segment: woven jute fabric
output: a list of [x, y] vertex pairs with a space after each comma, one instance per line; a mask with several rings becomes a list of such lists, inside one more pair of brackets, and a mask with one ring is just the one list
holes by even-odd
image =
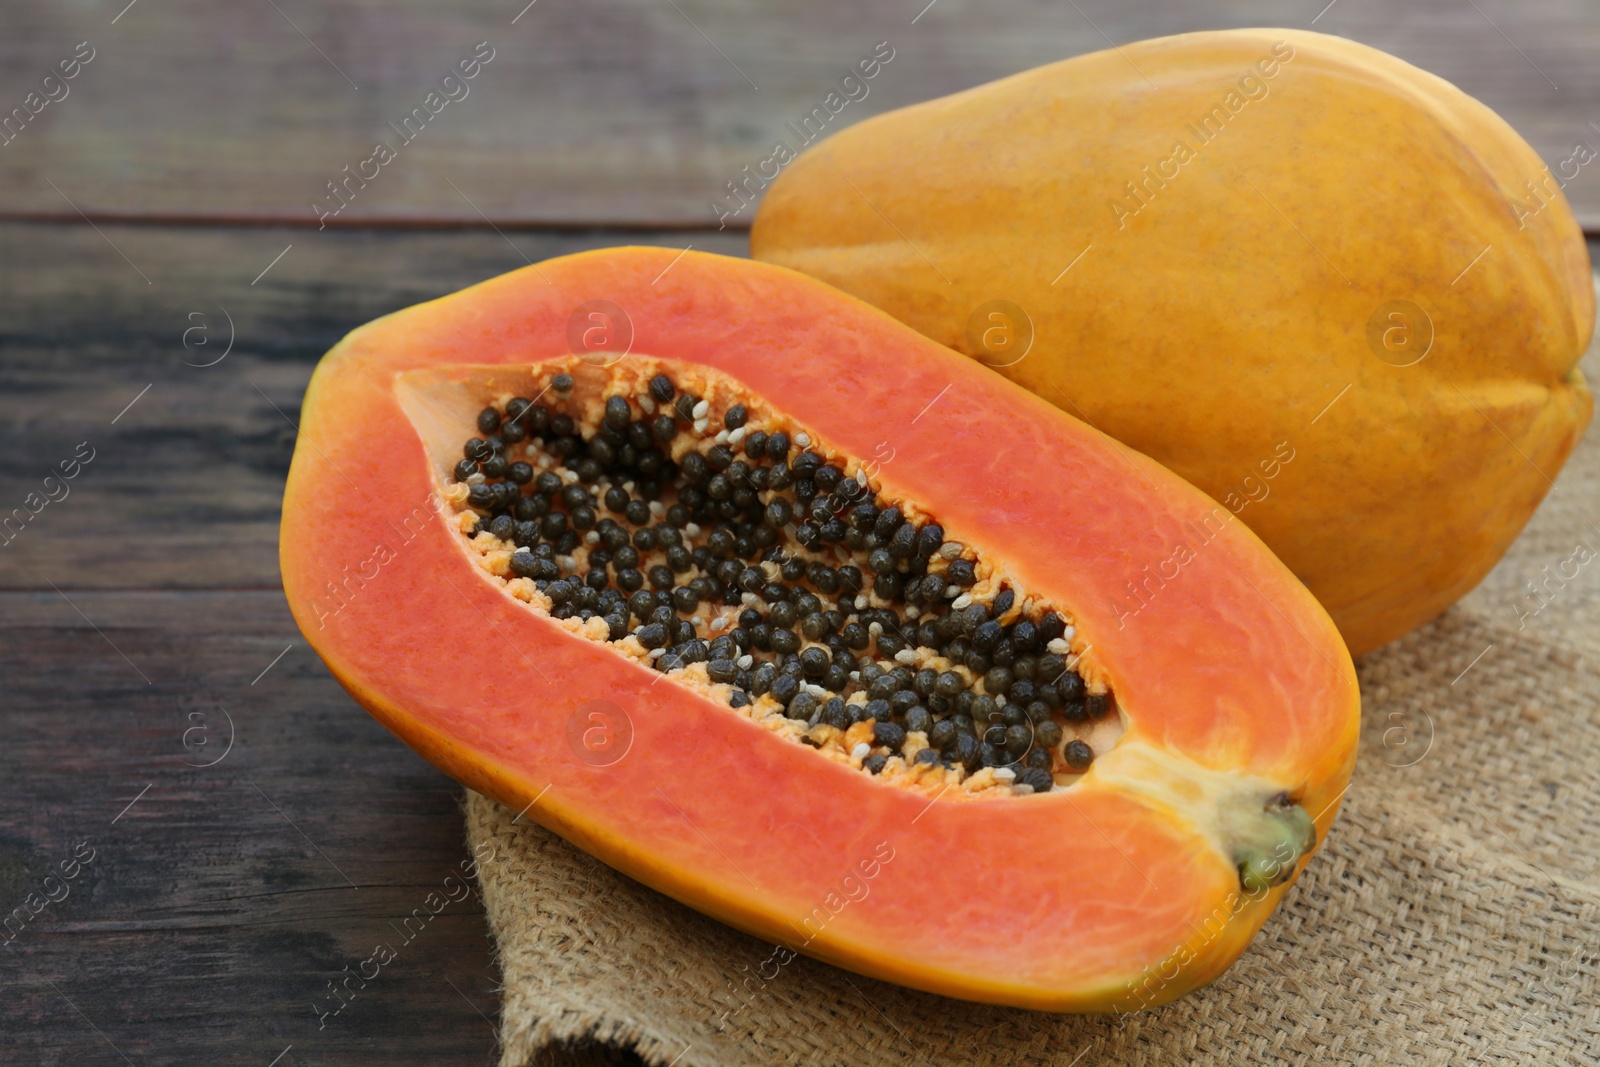
[[[1600, 483], [1600, 433], [1590, 432], [1512, 551], [1481, 586], [1443, 617], [1359, 662], [1364, 714], [1359, 761], [1343, 810], [1324, 847], [1240, 960], [1212, 985], [1164, 1008], [1118, 1016], [1060, 1016], [964, 1003], [871, 980], [801, 957], [779, 967], [774, 949], [637, 884], [483, 796], [468, 796], [469, 843], [495, 859], [480, 866], [481, 885], [503, 970], [502, 1067], [552, 1063], [561, 1049], [588, 1045], [594, 1063], [632, 1060], [677, 1067], [952, 1064], [1000, 1067], [1209, 1064], [1600, 1064]], [[1590, 382], [1600, 381], [1600, 357], [1592, 348], [1583, 367]]]

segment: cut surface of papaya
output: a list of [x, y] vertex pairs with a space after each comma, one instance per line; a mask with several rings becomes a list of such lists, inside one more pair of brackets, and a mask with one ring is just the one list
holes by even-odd
[[1047, 1010], [1128, 1010], [1167, 1001], [1211, 980], [1240, 954], [1329, 829], [1353, 766], [1360, 703], [1349, 657], [1329, 618], [1294, 577], [1232, 516], [1165, 469], [857, 300], [785, 268], [691, 252], [629, 247], [554, 259], [378, 320], [351, 333], [322, 360], [307, 391], [285, 501], [280, 554], [287, 596], [301, 628], [340, 682], [377, 718], [438, 767], [654, 888], [752, 934], [861, 973], [952, 996]]

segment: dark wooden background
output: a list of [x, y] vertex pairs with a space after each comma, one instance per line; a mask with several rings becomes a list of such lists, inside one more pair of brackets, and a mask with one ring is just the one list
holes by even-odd
[[[738, 225], [719, 232], [710, 200], [881, 40], [896, 53], [844, 122], [1111, 43], [1209, 26], [1310, 25], [1381, 46], [1448, 78], [1502, 112], [1554, 167], [1581, 141], [1600, 147], [1600, 8], [1591, 0], [1334, 0], [1144, 0], [741, 3], [736, 0], [548, 0], [481, 3], [140, 0], [7, 0], [0, 8], [0, 115], [17, 106], [83, 40], [95, 57], [0, 153], [0, 515], [19, 505], [83, 441], [95, 459], [0, 552], [0, 916], [21, 904], [80, 841], [97, 851], [64, 900], [51, 904], [0, 949], [0, 1064], [481, 1065], [495, 1061], [496, 972], [478, 900], [449, 905], [341, 1014], [318, 1027], [329, 981], [362, 960], [465, 859], [458, 789], [376, 726], [340, 690], [294, 629], [279, 587], [275, 545], [279, 503], [303, 389], [318, 356], [356, 324], [552, 254], [633, 241], [743, 254]], [[483, 40], [495, 50], [465, 99], [450, 105], [324, 230], [310, 203]], [[1587, 227], [1600, 227], [1600, 163], [1584, 168], [1566, 190]]]

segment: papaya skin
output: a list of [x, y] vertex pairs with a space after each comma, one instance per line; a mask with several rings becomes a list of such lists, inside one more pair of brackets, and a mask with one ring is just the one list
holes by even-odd
[[[1055, 1011], [1131, 1010], [1168, 1001], [1215, 978], [1239, 955], [1303, 868], [1310, 841], [1268, 794], [1291, 796], [1324, 841], [1353, 768], [1360, 705], [1352, 665], [1327, 614], [1251, 532], [1168, 471], [876, 310], [805, 276], [769, 265], [671, 249], [616, 249], [551, 260], [357, 328], [322, 360], [308, 388], [285, 497], [280, 556], [287, 598], [299, 625], [339, 681], [370, 713], [435, 765], [651, 887], [751, 934], [858, 972], [953, 997]], [[575, 307], [610, 300], [631, 317], [634, 353], [722, 370], [810, 426], [829, 446], [863, 457], [887, 439], [896, 452], [876, 473], [879, 491], [923, 503], [954, 537], [996, 556], [1024, 588], [1070, 608], [1085, 644], [1083, 671], [1114, 689], [1128, 729], [1077, 784], [1035, 797], [932, 799], [830, 761], [596, 643], [573, 636], [515, 599], [465, 551], [460, 536], [426, 506], [454, 461], [408, 418], [401, 396], [418, 374], [511, 382], [541, 361], [571, 359], [566, 325]], [[567, 741], [572, 716], [593, 699], [608, 700], [632, 721], [632, 747], [606, 767], [587, 762]], [[1112, 601], [1124, 577], [1187, 538], [1198, 546], [1181, 574], [1130, 619]], [[1292, 837], [1281, 864], [1260, 875], [1258, 858]], [[1257, 889], [1240, 888], [1244, 861]], [[1040, 492], [1046, 478], [1071, 490]], [[1213, 523], [1203, 545], [1191, 530]]]
[[[1286, 29], [1247, 29], [1159, 38], [1065, 61], [859, 123], [806, 150], [768, 189], [750, 235], [754, 257], [801, 270], [875, 304], [1160, 462], [1226, 505], [1267, 543], [1325, 606], [1357, 656], [1435, 617], [1481, 581], [1522, 529], [1589, 422], [1594, 403], [1576, 364], [1594, 328], [1595, 306], [1587, 249], [1568, 205], [1535, 152], [1496, 114], [1443, 80], [1381, 52], [1340, 38]], [[1010, 301], [1032, 321], [1032, 348], [1018, 361], [986, 350], [968, 321], [988, 301]], [[1423, 310], [1395, 320], [1379, 310], [1396, 300]]]

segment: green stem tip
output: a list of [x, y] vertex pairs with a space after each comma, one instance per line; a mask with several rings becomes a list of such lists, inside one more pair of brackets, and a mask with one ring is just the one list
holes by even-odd
[[1287, 882], [1293, 875], [1299, 860], [1309, 853], [1316, 845], [1316, 827], [1309, 814], [1284, 794], [1271, 799], [1257, 818], [1251, 820], [1250, 831], [1235, 850], [1241, 887], [1246, 893], [1257, 894]]

